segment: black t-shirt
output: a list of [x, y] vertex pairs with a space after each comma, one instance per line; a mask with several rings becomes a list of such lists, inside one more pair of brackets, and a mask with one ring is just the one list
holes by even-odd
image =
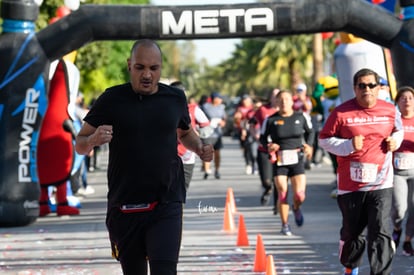
[[125, 204], [147, 203], [157, 201], [185, 201], [185, 190], [182, 163], [177, 153], [177, 141], [176, 128], [189, 129], [190, 121], [186, 98], [183, 91], [160, 83], [158, 92], [151, 95], [140, 95], [133, 92], [130, 82], [122, 85], [108, 88], [97, 100], [85, 118], [86, 122], [95, 127], [105, 124], [113, 125], [113, 138], [109, 144], [108, 183], [108, 208], [115, 207]]
[[268, 117], [266, 123], [264, 131], [261, 136], [261, 142], [267, 149], [268, 137], [270, 137], [273, 143], [277, 143], [280, 147], [280, 150], [284, 150], [297, 149], [301, 148], [304, 142], [312, 146], [314, 137], [314, 133], [312, 129], [312, 124], [309, 116], [301, 112], [294, 112], [291, 116], [287, 117], [281, 116], [279, 112], [278, 112]]

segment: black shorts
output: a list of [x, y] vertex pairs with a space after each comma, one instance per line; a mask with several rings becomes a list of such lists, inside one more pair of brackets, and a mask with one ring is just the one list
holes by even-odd
[[166, 262], [168, 266], [176, 266], [178, 262], [179, 252], [181, 243], [183, 207], [181, 202], [171, 202], [173, 203], [159, 204], [152, 211], [135, 213], [122, 213], [118, 208], [114, 208], [108, 211], [106, 221], [112, 248], [113, 256], [120, 261], [124, 272], [128, 270], [130, 274], [141, 274], [140, 270], [147, 270], [147, 258], [150, 264], [159, 265]]
[[211, 137], [204, 139], [203, 140], [204, 143], [213, 145], [214, 149], [215, 150], [219, 150], [223, 148], [222, 136], [218, 136], [220, 137]]
[[298, 163], [290, 165], [280, 166], [278, 166], [276, 162], [273, 165], [273, 176], [277, 176], [282, 175], [290, 177], [298, 175], [305, 174], [304, 160], [303, 153], [299, 151], [299, 158]]

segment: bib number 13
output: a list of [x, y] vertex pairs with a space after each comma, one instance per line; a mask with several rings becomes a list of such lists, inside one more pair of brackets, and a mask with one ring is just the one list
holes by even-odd
[[377, 177], [377, 173], [378, 165], [376, 164], [367, 163], [351, 162], [350, 168], [350, 172], [351, 178], [353, 181], [365, 183], [371, 182], [375, 182], [375, 181]]

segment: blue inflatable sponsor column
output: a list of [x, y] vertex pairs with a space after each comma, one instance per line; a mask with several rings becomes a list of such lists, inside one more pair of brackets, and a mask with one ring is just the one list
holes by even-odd
[[41, 122], [47, 108], [47, 94], [48, 72], [49, 62], [36, 39], [34, 22], [38, 15], [38, 8], [34, 2], [26, 1], [15, 1], [7, 0], [1, 2], [2, 32], [0, 36], [0, 165], [0, 227], [11, 226], [21, 226], [34, 222], [39, 215], [39, 202], [40, 189], [37, 177], [36, 157], [37, 143]]

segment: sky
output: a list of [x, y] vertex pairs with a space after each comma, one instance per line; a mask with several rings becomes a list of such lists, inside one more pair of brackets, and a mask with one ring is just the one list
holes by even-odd
[[[198, 39], [193, 41], [196, 46], [196, 57], [198, 61], [205, 57], [209, 65], [216, 65], [225, 60], [231, 57], [231, 53], [235, 50], [235, 44], [241, 40], [239, 39]], [[165, 5], [169, 6], [180, 5], [197, 5], [214, 4], [249, 3], [255, 2], [255, 0], [192, 0], [151, 0], [152, 5]]]

